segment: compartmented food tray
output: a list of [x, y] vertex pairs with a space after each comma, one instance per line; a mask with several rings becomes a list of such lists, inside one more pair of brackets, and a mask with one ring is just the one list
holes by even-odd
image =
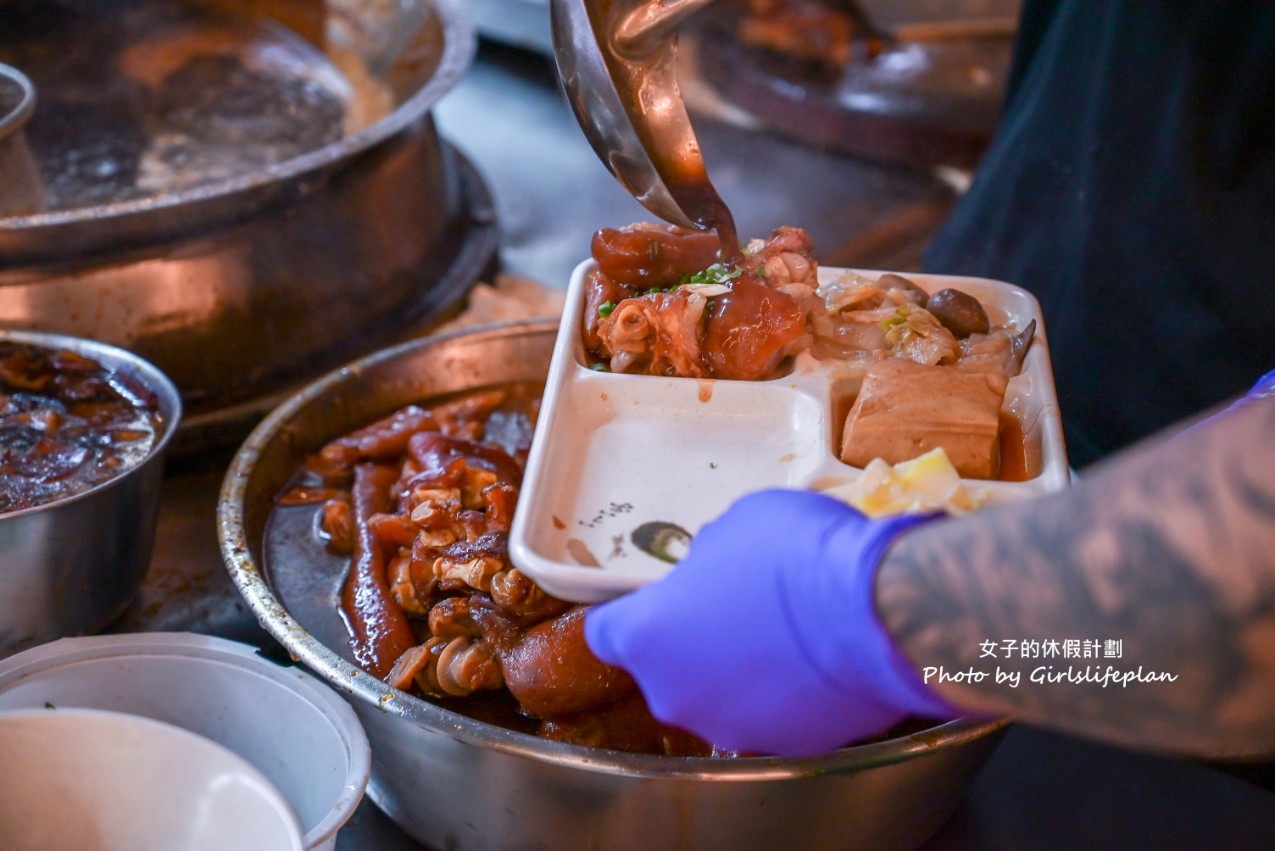
[[[585, 261], [573, 272], [509, 543], [513, 563], [553, 596], [584, 602], [602, 601], [660, 578], [671, 569], [697, 530], [745, 493], [770, 487], [834, 490], [853, 484], [864, 470], [839, 460], [843, 427], [862, 382], [862, 373], [837, 360], [817, 358], [808, 350], [797, 355], [786, 374], [763, 382], [610, 373], [589, 365], [580, 335], [583, 290], [594, 261]], [[953, 287], [980, 300], [993, 324], [1022, 330], [1035, 320], [1035, 334], [1018, 374], [1009, 380], [1000, 416], [1022, 434], [1022, 474], [1014, 481], [967, 479], [961, 483], [982, 505], [1066, 488], [1069, 475], [1045, 330], [1038, 302], [1031, 294], [1011, 284], [980, 278], [911, 274], [906, 277], [930, 293]], [[820, 268], [820, 282], [851, 272], [875, 280], [882, 272]]]

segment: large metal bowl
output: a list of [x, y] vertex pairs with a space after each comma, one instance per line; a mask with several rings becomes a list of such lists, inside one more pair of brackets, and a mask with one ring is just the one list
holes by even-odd
[[148, 456], [141, 463], [80, 493], [26, 509], [0, 514], [0, 575], [5, 590], [0, 595], [0, 657], [58, 638], [100, 631], [123, 613], [138, 591], [149, 567], [158, 515], [164, 458], [183, 412], [176, 385], [154, 365], [126, 351], [99, 342], [57, 334], [0, 330], [0, 340], [71, 351], [93, 359], [132, 385], [147, 388], [157, 398], [160, 430]]
[[[0, 327], [39, 329], [102, 340], [143, 355], [169, 374], [179, 386], [188, 414], [184, 428], [200, 426], [213, 435], [222, 423], [258, 401], [257, 420], [282, 394], [353, 358], [422, 332], [452, 309], [494, 261], [497, 236], [490, 196], [476, 170], [438, 134], [431, 109], [470, 65], [478, 40], [459, 0], [123, 0], [120, 4], [78, 2], [0, 4], [0, 56], [23, 34], [37, 45], [28, 49], [54, 66], [42, 76], [26, 68], [40, 98], [27, 126], [27, 140], [42, 165], [41, 116], [61, 102], [85, 109], [124, 76], [125, 57], [137, 52], [111, 48], [110, 38], [85, 37], [84, 50], [103, 50], [103, 66], [80, 74], [81, 50], [65, 51], [64, 40], [148, 15], [190, 12], [292, 24], [316, 51], [357, 69], [359, 78], [384, 98], [388, 112], [341, 138], [275, 163], [135, 197], [0, 215]], [[74, 37], [44, 23], [43, 15], [60, 15], [77, 28]], [[233, 435], [232, 447], [241, 441], [248, 428]]]
[[630, 754], [547, 741], [461, 716], [387, 686], [351, 663], [337, 601], [344, 568], [338, 559], [308, 564], [262, 563], [263, 534], [272, 502], [308, 454], [334, 437], [408, 403], [441, 394], [511, 381], [542, 381], [546, 373], [558, 324], [554, 321], [497, 326], [410, 342], [372, 355], [314, 383], [271, 413], [242, 445], [225, 478], [218, 511], [219, 544], [232, 578], [261, 624], [296, 657], [350, 698], [372, 742], [373, 765], [369, 796], [412, 837], [435, 849], [579, 848], [800, 849], [901, 848], [917, 846], [946, 820], [998, 741], [1005, 723], [958, 720], [897, 739], [839, 750], [814, 759], [745, 758], [741, 759], [679, 758]]

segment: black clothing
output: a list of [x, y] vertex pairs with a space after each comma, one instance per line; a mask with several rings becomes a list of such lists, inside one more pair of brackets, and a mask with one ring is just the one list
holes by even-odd
[[1025, 0], [1002, 121], [970, 187], [926, 255], [926, 271], [998, 278], [1031, 290], [1041, 302], [1072, 462], [1076, 468], [1245, 390], [1275, 364], [1275, 3], [1268, 0]]

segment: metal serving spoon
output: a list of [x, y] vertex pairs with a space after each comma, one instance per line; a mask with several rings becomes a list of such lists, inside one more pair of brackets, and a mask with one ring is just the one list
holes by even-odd
[[710, 182], [681, 94], [676, 67], [678, 23], [714, 0], [551, 0], [551, 21], [555, 56], [564, 91], [586, 136], [604, 164], [633, 197], [654, 214], [675, 225], [718, 232], [726, 259], [740, 255], [734, 218]]

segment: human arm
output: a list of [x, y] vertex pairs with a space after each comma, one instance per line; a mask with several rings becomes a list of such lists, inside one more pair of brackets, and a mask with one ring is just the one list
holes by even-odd
[[[1275, 399], [1230, 410], [1176, 436], [1137, 447], [1088, 472], [1076, 486], [1061, 494], [1005, 506], [955, 522], [935, 523], [899, 538], [883, 560], [877, 579], [877, 608], [889, 633], [917, 667], [1018, 671], [1020, 684], [1013, 688], [990, 677], [979, 683], [929, 683], [953, 703], [1123, 745], [1209, 756], [1268, 753], [1275, 749]], [[984, 643], [1025, 640], [1120, 640], [1121, 658], [982, 657]], [[1032, 672], [1050, 665], [1058, 673], [1092, 667], [1173, 674], [1175, 681], [1115, 683], [1031, 682]]]
[[[1212, 419], [1173, 438], [1137, 447], [1062, 494], [990, 508], [985, 513], [911, 527], [866, 520], [851, 508], [810, 492], [768, 492], [746, 496], [698, 534], [687, 557], [667, 578], [593, 611], [585, 624], [593, 652], [633, 673], [657, 717], [715, 740], [772, 752], [809, 752], [877, 732], [908, 714], [944, 717], [950, 704], [1132, 746], [1210, 756], [1275, 750], [1275, 561], [1275, 486], [1264, 473], [1275, 469], [1275, 401], [1269, 400]], [[1110, 659], [982, 658], [984, 644], [1025, 640], [1121, 641], [1120, 670], [1138, 667], [1175, 676], [1174, 682], [1115, 684], [1031, 682], [1031, 671], [1043, 666], [1087, 668]], [[927, 668], [987, 673], [980, 684], [931, 681], [917, 693]], [[1020, 675], [1017, 688], [993, 677], [997, 667]]]

